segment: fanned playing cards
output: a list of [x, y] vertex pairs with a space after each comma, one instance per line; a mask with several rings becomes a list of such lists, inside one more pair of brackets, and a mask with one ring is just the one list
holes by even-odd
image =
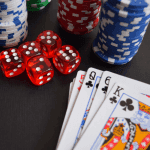
[[56, 150], [146, 150], [150, 149], [150, 85], [142, 82], [119, 75], [108, 71], [104, 71], [98, 70], [94, 68], [89, 68], [87, 72], [83, 71], [78, 71], [76, 78], [70, 84], [69, 91], [68, 106], [65, 117], [60, 134], [57, 145]]

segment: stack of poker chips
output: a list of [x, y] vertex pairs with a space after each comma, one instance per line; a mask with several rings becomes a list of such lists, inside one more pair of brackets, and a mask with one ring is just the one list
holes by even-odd
[[50, 0], [27, 0], [27, 10], [30, 11], [38, 11], [43, 9], [52, 1]]
[[80, 35], [88, 33], [92, 31], [97, 25], [99, 21], [99, 17], [101, 6], [101, 0], [58, 0], [59, 4], [57, 16], [57, 18], [59, 22], [61, 27], [65, 30], [74, 34], [80, 34]]
[[93, 43], [93, 50], [97, 56], [101, 58], [104, 61], [111, 64], [120, 65], [128, 63], [133, 57], [137, 52], [141, 44], [142, 40], [144, 36], [150, 20], [150, 0], [102, 0], [101, 14], [100, 18], [100, 22], [99, 31], [96, 38]]
[[5, 47], [12, 47], [17, 45], [25, 39], [27, 35], [28, 30], [27, 15], [26, 4], [26, 0], [0, 0], [0, 46]]

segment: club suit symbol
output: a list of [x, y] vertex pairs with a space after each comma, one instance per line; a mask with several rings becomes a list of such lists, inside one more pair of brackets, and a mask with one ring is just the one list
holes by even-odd
[[134, 106], [130, 104], [134, 103], [133, 102], [132, 99], [128, 99], [130, 98], [126, 99], [126, 101], [122, 100], [120, 103], [121, 106], [125, 108], [122, 109], [125, 111], [127, 111], [128, 108], [129, 111], [133, 111], [134, 110]]
[[93, 86], [93, 85], [91, 81], [87, 81], [89, 82], [86, 82], [87, 88], [89, 88]]
[[116, 97], [114, 96], [111, 98], [110, 99], [111, 103], [114, 104], [112, 103], [117, 103]]
[[108, 87], [106, 85], [104, 88], [102, 88], [103, 93], [107, 94], [106, 93], [108, 89]]

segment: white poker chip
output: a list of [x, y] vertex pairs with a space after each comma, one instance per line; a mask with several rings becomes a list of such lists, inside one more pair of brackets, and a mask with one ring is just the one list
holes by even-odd
[[26, 5], [26, 0], [11, 0], [13, 1], [5, 0], [0, 0], [1, 3], [0, 8], [0, 46], [8, 48], [9, 47], [17, 46], [20, 42], [24, 41], [27, 36], [28, 32], [27, 14]]

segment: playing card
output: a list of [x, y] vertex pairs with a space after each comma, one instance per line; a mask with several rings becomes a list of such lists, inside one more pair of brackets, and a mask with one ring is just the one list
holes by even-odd
[[[76, 78], [74, 78], [73, 81], [71, 91], [71, 94], [74, 86], [74, 85]], [[70, 94], [70, 96], [71, 96], [71, 95]]]
[[109, 74], [104, 73], [107, 71], [104, 71], [101, 78], [97, 91], [95, 95], [93, 103], [87, 118], [83, 128], [82, 134], [84, 133], [91, 120], [94, 116], [97, 111], [101, 105], [104, 99], [107, 92], [108, 86], [109, 86], [109, 82], [111, 78], [111, 77], [107, 75]]
[[71, 93], [69, 102], [67, 110], [65, 116], [61, 131], [59, 137], [58, 143], [57, 144], [57, 148], [58, 146], [60, 141], [63, 133], [67, 124], [68, 121], [74, 105], [76, 101], [76, 97], [77, 97], [80, 90], [82, 86], [82, 82], [83, 83], [86, 72], [84, 71], [78, 71], [77, 75], [74, 82], [73, 88]]
[[[81, 128], [79, 132], [77, 137], [79, 141], [80, 136], [81, 137], [83, 130], [85, 124], [88, 117], [88, 115], [92, 106], [94, 99], [96, 93], [100, 83], [101, 77], [97, 79], [95, 83], [96, 86], [95, 87], [92, 92], [92, 94], [90, 98], [90, 100], [85, 112], [81, 125]], [[102, 77], [102, 74], [101, 75]]]
[[108, 71], [105, 71], [102, 76], [99, 87], [98, 87], [93, 103], [84, 126], [82, 134], [84, 131], [85, 133], [85, 131], [91, 120], [94, 116], [97, 111], [101, 105], [106, 96], [107, 95], [108, 95], [112, 88], [116, 81], [117, 82], [118, 82], [122, 84], [126, 84], [128, 85], [135, 90], [139, 91], [144, 94], [145, 94], [149, 93], [150, 89], [150, 85], [142, 82], [125, 77]]
[[85, 114], [90, 102], [91, 102], [92, 98], [93, 92], [96, 87], [97, 80], [100, 80], [102, 73], [102, 71], [93, 68], [89, 68], [86, 74], [82, 87], [76, 100], [76, 102], [71, 113], [70, 117], [63, 134], [62, 137], [62, 138], [58, 146], [57, 150], [71, 150], [75, 144], [78, 138], [82, 125], [82, 121], [84, 117], [84, 113]]
[[68, 104], [70, 99], [72, 88], [72, 86], [73, 82], [71, 82], [69, 87], [69, 91], [68, 100]]
[[91, 122], [74, 149], [75, 150], [112, 150], [110, 149], [117, 150], [147, 150], [150, 146], [150, 98], [144, 95], [140, 94], [138, 90], [134, 91], [128, 87], [123, 86], [120, 84], [115, 84], [107, 97]]
[[69, 93], [68, 104], [72, 93], [72, 91], [74, 86], [75, 80], [77, 78], [74, 78], [72, 82], [71, 81], [70, 85]]

